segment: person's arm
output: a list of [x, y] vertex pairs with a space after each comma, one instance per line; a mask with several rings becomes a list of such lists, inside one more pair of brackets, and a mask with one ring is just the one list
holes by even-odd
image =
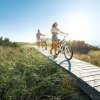
[[59, 32], [63, 34], [64, 34], [66, 33], [62, 32], [59, 28], [58, 31]]
[[41, 36], [46, 36], [44, 34], [40, 33]]
[[63, 34], [67, 34], [68, 36], [68, 33], [65, 33], [60, 30], [61, 29], [58, 29], [59, 33], [60, 35], [60, 33]]

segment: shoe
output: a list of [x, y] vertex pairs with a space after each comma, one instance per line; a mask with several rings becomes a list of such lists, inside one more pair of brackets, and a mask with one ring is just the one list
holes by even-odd
[[57, 58], [57, 54], [56, 55], [55, 53], [54, 58]]
[[57, 55], [58, 55], [58, 53], [54, 54]]
[[50, 54], [52, 54], [52, 51], [50, 49]]

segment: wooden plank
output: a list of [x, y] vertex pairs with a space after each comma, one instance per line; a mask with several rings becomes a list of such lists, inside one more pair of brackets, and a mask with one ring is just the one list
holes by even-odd
[[37, 49], [37, 50], [43, 54], [55, 63], [64, 69], [71, 74], [73, 78], [72, 78], [81, 89], [85, 92], [94, 100], [100, 100], [100, 68], [94, 65], [92, 65], [86, 62], [84, 62], [74, 58], [70, 61], [67, 61], [64, 56], [64, 55], [60, 53], [57, 58], [54, 58], [50, 53], [49, 55], [49, 50]]

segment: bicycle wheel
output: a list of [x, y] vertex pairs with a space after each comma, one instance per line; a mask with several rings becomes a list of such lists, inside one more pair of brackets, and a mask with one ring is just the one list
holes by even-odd
[[64, 47], [64, 55], [67, 60], [71, 60], [73, 56], [73, 52], [72, 47], [68, 44], [67, 43]]
[[47, 43], [43, 40], [41, 40], [41, 47], [45, 50], [47, 50]]

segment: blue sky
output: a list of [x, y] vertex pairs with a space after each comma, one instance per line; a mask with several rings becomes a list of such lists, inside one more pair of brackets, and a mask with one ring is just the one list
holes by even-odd
[[[10, 38], [11, 41], [33, 42], [34, 42], [36, 38], [35, 37], [36, 34], [38, 29], [39, 29], [42, 31], [40, 32], [47, 35], [45, 36], [51, 38], [52, 34], [50, 32], [51, 27], [54, 21], [58, 22], [58, 29], [59, 27], [61, 31], [70, 33], [69, 34], [69, 37], [68, 35], [67, 40], [83, 40], [87, 42], [88, 43], [95, 45], [100, 45], [100, 41], [99, 37], [100, 31], [100, 5], [100, 0], [0, 0], [0, 36], [6, 37]], [[59, 38], [62, 38], [60, 35]]]

